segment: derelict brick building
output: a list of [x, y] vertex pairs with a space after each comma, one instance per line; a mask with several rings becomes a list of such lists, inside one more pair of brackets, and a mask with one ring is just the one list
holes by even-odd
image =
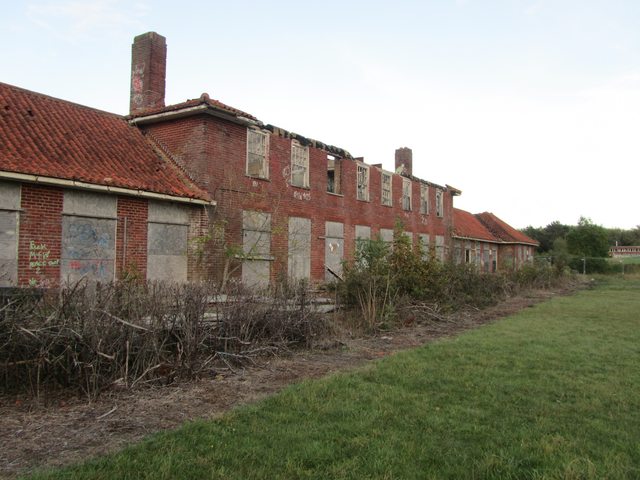
[[266, 123], [206, 95], [175, 105], [165, 106], [166, 43], [163, 36], [151, 32], [135, 37], [132, 49], [130, 115], [122, 117], [0, 83], [0, 285], [43, 285], [75, 280], [110, 281], [133, 273], [140, 278], [179, 281], [238, 278], [251, 285], [265, 285], [278, 278], [290, 277], [318, 283], [340, 277], [342, 262], [352, 256], [357, 240], [378, 237], [391, 243], [395, 224], [399, 220], [415, 245], [420, 244], [439, 259], [473, 263], [487, 271], [517, 267], [530, 260], [536, 243], [491, 214], [472, 215], [453, 208], [453, 199], [461, 191], [412, 176], [412, 152], [408, 147], [396, 150], [395, 171], [387, 171], [380, 165], [370, 165], [347, 151]]
[[[228, 254], [214, 257], [213, 265], [228, 262], [226, 271], [236, 270], [246, 283], [265, 284], [279, 276], [309, 279], [313, 282], [331, 280], [340, 275], [342, 261], [348, 258], [358, 238], [369, 239], [379, 235], [384, 241], [391, 241], [395, 222], [399, 219], [413, 242], [421, 242], [426, 249], [433, 248], [437, 258], [446, 259], [452, 246], [453, 196], [460, 194], [458, 190], [419, 179], [412, 175], [412, 151], [406, 147], [396, 150], [395, 171], [386, 171], [379, 165], [367, 165], [362, 158], [355, 158], [347, 151], [260, 121], [253, 116], [212, 99], [206, 94], [178, 105], [164, 106], [164, 57], [167, 53], [164, 38], [152, 32], [136, 37], [132, 49], [131, 123], [137, 126], [188, 173], [190, 177], [216, 201], [215, 232]], [[237, 262], [229, 261], [232, 244], [238, 247]]]

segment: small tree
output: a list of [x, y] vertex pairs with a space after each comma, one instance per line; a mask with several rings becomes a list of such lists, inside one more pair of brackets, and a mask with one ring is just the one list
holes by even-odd
[[581, 217], [577, 226], [571, 229], [566, 238], [568, 251], [572, 254], [584, 257], [598, 257], [603, 258], [608, 256], [609, 247], [607, 230], [603, 227], [595, 224], [589, 218]]

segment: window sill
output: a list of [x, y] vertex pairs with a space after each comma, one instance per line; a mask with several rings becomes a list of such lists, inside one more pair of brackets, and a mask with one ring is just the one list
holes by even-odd
[[272, 181], [267, 177], [261, 177], [245, 174], [245, 177], [249, 178], [253, 180], [256, 180], [268, 182]]
[[344, 194], [332, 192], [327, 191], [326, 193], [333, 196], [340, 197], [344, 197]]

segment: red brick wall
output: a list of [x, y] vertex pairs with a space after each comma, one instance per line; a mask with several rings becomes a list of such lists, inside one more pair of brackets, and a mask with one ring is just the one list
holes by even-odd
[[146, 199], [118, 196], [117, 208], [116, 255], [116, 278], [122, 278], [128, 274], [137, 276], [142, 279], [146, 279], [147, 265], [147, 259], [148, 203]]
[[58, 188], [23, 184], [21, 190], [21, 212], [19, 220], [18, 259], [18, 284], [22, 286], [28, 285], [37, 286], [52, 286], [58, 284], [60, 280], [60, 267], [62, 224], [63, 190]]
[[[291, 140], [272, 133], [269, 140], [269, 180], [246, 177], [246, 127], [228, 121], [202, 115], [150, 125], [145, 127], [190, 174], [199, 185], [208, 190], [217, 202], [215, 220], [224, 224], [227, 244], [241, 245], [242, 209], [272, 212], [272, 254], [276, 257], [272, 267], [272, 277], [287, 273], [287, 218], [292, 216], [312, 219], [311, 270], [312, 281], [324, 280], [324, 237], [326, 220], [345, 223], [345, 252], [353, 251], [355, 224], [372, 226], [372, 235], [376, 235], [380, 228], [393, 228], [396, 219], [400, 219], [417, 242], [417, 232], [430, 234], [431, 242], [435, 242], [435, 235], [444, 235], [449, 248], [452, 213], [452, 195], [444, 190], [444, 219], [435, 215], [435, 187], [430, 186], [430, 215], [419, 214], [420, 183], [412, 181], [412, 212], [402, 211], [402, 176], [393, 175], [393, 207], [381, 206], [381, 171], [370, 166], [370, 202], [356, 200], [356, 161], [347, 159], [341, 161], [341, 195], [327, 194], [327, 151], [309, 146], [310, 166], [310, 189], [294, 187], [288, 184], [290, 175]], [[212, 268], [220, 272], [223, 268], [224, 260], [220, 257]]]
[[212, 262], [212, 256], [210, 251], [213, 241], [209, 229], [209, 207], [206, 208], [202, 206], [198, 207], [194, 206], [190, 210], [188, 238], [188, 263], [187, 268], [189, 280], [198, 281], [209, 280], [211, 272], [213, 271]]

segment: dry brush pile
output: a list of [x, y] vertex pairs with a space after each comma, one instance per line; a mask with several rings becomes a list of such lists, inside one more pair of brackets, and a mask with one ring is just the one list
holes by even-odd
[[277, 354], [299, 345], [307, 346], [326, 330], [326, 323], [311, 307], [304, 288], [292, 289], [266, 297], [238, 288], [230, 294], [222, 296], [209, 285], [176, 285], [153, 283], [120, 282], [102, 285], [79, 284], [55, 290], [38, 290], [16, 289], [4, 295], [0, 309], [0, 381], [6, 392], [26, 393], [44, 401], [49, 393], [63, 390], [80, 392], [90, 398], [111, 387], [127, 388], [196, 378], [207, 372], [214, 364], [222, 362], [231, 368], [264, 353]]

